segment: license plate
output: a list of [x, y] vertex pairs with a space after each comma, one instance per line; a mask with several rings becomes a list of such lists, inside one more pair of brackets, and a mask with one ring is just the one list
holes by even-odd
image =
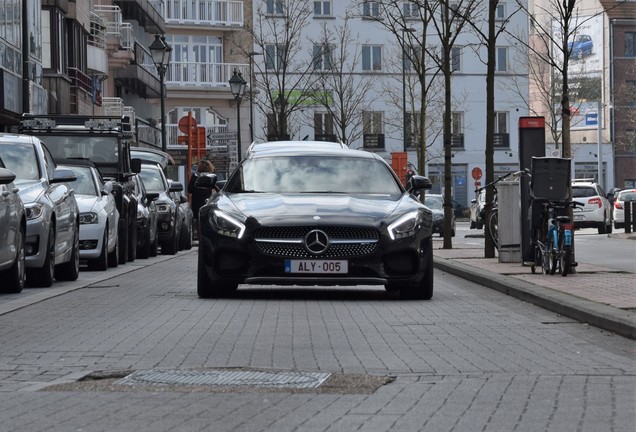
[[574, 215], [574, 220], [581, 220], [585, 219], [583, 217], [583, 215]]
[[348, 261], [344, 260], [285, 260], [285, 273], [328, 274], [344, 274], [348, 273]]

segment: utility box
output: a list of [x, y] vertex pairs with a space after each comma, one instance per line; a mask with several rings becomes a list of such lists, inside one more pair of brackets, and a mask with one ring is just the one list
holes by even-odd
[[498, 213], [498, 234], [499, 246], [498, 250], [499, 262], [504, 263], [522, 263], [521, 244], [521, 227], [519, 223], [521, 219], [520, 183], [517, 179], [513, 181], [502, 181], [497, 185]]

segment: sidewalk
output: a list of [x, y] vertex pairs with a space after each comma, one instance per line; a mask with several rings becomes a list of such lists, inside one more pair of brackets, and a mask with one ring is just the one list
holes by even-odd
[[559, 275], [544, 275], [539, 268], [536, 274], [532, 274], [530, 267], [525, 267], [518, 263], [500, 263], [498, 258], [483, 258], [484, 254], [483, 247], [460, 244], [453, 244], [453, 249], [441, 249], [441, 244], [435, 243], [434, 264], [436, 268], [499, 291], [557, 313], [620, 335], [632, 339], [636, 339], [636, 274], [616, 270], [590, 264], [579, 263], [574, 274], [563, 277]]

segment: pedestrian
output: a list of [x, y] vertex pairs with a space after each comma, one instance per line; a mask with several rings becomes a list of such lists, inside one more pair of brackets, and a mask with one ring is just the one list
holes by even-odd
[[198, 239], [199, 227], [199, 210], [206, 202], [214, 190], [218, 190], [218, 188], [212, 188], [196, 187], [196, 181], [197, 177], [208, 174], [212, 174], [215, 169], [213, 164], [208, 160], [202, 160], [197, 164], [196, 171], [190, 178], [188, 186], [188, 193], [190, 193], [192, 197], [191, 202], [191, 206], [193, 213], [194, 236]]

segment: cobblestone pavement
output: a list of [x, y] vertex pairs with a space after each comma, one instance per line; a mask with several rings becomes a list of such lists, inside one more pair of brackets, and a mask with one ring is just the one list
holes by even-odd
[[[76, 283], [56, 283], [52, 289], [26, 289], [23, 296], [0, 296], [0, 431], [164, 432], [181, 431], [433, 431], [633, 431], [636, 423], [636, 342], [612, 332], [591, 326], [437, 269], [435, 295], [432, 301], [403, 301], [377, 287], [299, 289], [242, 285], [234, 298], [205, 301], [196, 297], [196, 248], [190, 252], [142, 260], [104, 272], [83, 272]], [[210, 368], [223, 368], [318, 372], [371, 377], [389, 377], [385, 384], [371, 392], [344, 386], [339, 392], [301, 392], [246, 388], [223, 391], [196, 391], [187, 386], [139, 387], [124, 391], [77, 383], [79, 379], [97, 371], [119, 375], [122, 371], [174, 369], [193, 372]]]

